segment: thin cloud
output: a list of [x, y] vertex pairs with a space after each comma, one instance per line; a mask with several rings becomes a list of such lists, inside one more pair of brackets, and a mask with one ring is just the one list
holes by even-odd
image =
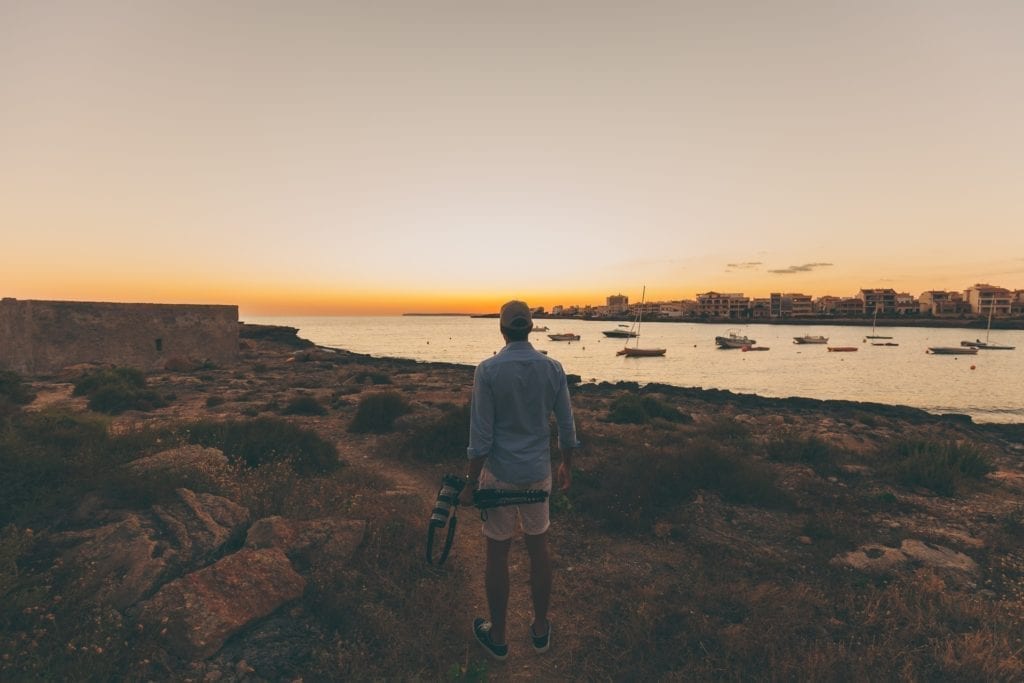
[[797, 273], [810, 272], [818, 268], [829, 267], [833, 265], [832, 263], [810, 263], [807, 264], [792, 266], [782, 269], [770, 269], [766, 272], [774, 274], [793, 274]]
[[730, 263], [726, 264], [726, 272], [731, 272], [734, 270], [752, 270], [756, 269], [760, 266], [763, 265], [762, 262], [741, 262], [739, 263]]

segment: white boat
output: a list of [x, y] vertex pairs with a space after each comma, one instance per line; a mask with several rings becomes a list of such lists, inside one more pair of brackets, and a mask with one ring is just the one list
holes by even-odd
[[730, 330], [726, 336], [715, 336], [715, 342], [720, 348], [727, 349], [737, 349], [745, 347], [752, 347], [756, 344], [756, 340], [748, 338], [744, 335], [737, 334], [736, 331]]
[[872, 335], [866, 335], [866, 339], [892, 339], [892, 336], [882, 335], [876, 335], [876, 323], [877, 321], [878, 307], [876, 303], [874, 310], [873, 322], [872, 327]]
[[546, 326], [539, 326], [541, 327], [536, 327], [532, 328], [531, 332], [546, 332], [550, 329]]
[[580, 341], [580, 335], [572, 333], [556, 333], [554, 334], [548, 334], [548, 337], [553, 341]]
[[827, 344], [829, 338], [819, 335], [805, 335], [800, 337], [794, 337], [794, 343], [799, 344]]
[[[616, 355], [631, 357], [656, 357], [665, 355], [667, 349], [661, 348], [639, 348], [638, 345], [630, 348], [628, 338], [623, 349], [619, 350]], [[642, 317], [642, 312], [645, 299], [646, 288], [644, 285], [640, 304], [637, 310], [637, 317], [629, 331], [628, 337], [638, 338]], [[620, 336], [618, 335], [608, 335], [611, 336]]]
[[1001, 345], [988, 342], [991, 329], [992, 318], [994, 306], [991, 302], [989, 308], [990, 308], [985, 341], [978, 339], [974, 341], [961, 341], [961, 346], [975, 348], [981, 350], [1015, 350], [1014, 346]]
[[969, 347], [959, 346], [957, 347], [928, 347], [927, 353], [939, 355], [974, 355], [978, 353], [978, 348], [974, 347]]
[[633, 338], [638, 336], [638, 333], [626, 325], [619, 325], [617, 328], [609, 330], [604, 330], [603, 334], [608, 337], [615, 338]]

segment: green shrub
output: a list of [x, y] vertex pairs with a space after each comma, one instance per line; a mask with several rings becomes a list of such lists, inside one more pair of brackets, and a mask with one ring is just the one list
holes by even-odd
[[703, 428], [702, 432], [708, 437], [718, 442], [732, 444], [738, 446], [746, 446], [751, 440], [751, 431], [749, 426], [732, 418], [721, 416], [715, 419], [708, 425]]
[[348, 429], [351, 433], [383, 433], [391, 431], [395, 419], [410, 412], [411, 408], [407, 400], [397, 392], [384, 392], [367, 395], [361, 399], [357, 408], [356, 414]]
[[225, 398], [221, 396], [217, 395], [212, 395], [207, 398], [205, 403], [206, 407], [211, 408], [221, 405], [225, 403]]
[[649, 417], [653, 419], [658, 418], [671, 422], [678, 423], [692, 423], [694, 419], [690, 416], [681, 412], [673, 406], [669, 404], [650, 396], [646, 396], [641, 399], [643, 408]]
[[796, 462], [808, 465], [820, 473], [831, 469], [827, 466], [832, 464], [833, 456], [830, 448], [827, 443], [815, 436], [801, 436], [798, 431], [784, 430], [770, 438], [766, 444], [766, 452], [769, 459], [779, 462]]
[[302, 395], [293, 399], [286, 405], [282, 411], [283, 414], [288, 415], [320, 416], [327, 414], [327, 409], [314, 396], [306, 395]]
[[56, 515], [75, 491], [80, 491], [109, 467], [105, 450], [108, 444], [106, 426], [97, 419], [50, 413], [19, 413], [0, 431], [0, 526], [11, 522], [26, 523]]
[[645, 424], [649, 421], [649, 417], [639, 396], [632, 394], [626, 394], [615, 399], [609, 407], [608, 421], [618, 424]]
[[466, 404], [460, 407], [452, 406], [445, 407], [441, 416], [430, 422], [414, 429], [402, 447], [402, 452], [420, 460], [435, 462], [447, 462], [466, 458], [466, 449], [468, 441], [470, 418], [470, 405]]
[[24, 382], [18, 374], [10, 371], [0, 371], [0, 417], [15, 410], [17, 406], [24, 405], [32, 402], [36, 395]]
[[165, 406], [167, 402], [154, 391], [146, 387], [146, 381], [141, 371], [133, 368], [117, 367], [118, 368], [96, 370], [86, 373], [75, 382], [73, 396], [88, 396], [88, 405], [91, 410], [114, 415], [130, 410], [150, 411]]
[[905, 441], [897, 444], [887, 459], [889, 463], [885, 469], [894, 476], [899, 483], [909, 486], [923, 486], [942, 496], [954, 496], [965, 479], [979, 479], [995, 469], [983, 452], [976, 445], [969, 443], [926, 441]]
[[392, 379], [390, 375], [382, 372], [363, 371], [354, 375], [352, 379], [356, 382], [362, 384], [383, 385], [392, 383]]
[[20, 571], [19, 566], [24, 556], [32, 545], [33, 539], [31, 531], [20, 529], [13, 525], [8, 525], [0, 529], [0, 601], [17, 583]]
[[580, 473], [572, 494], [578, 510], [597, 519], [608, 530], [622, 532], [645, 532], [650, 530], [655, 521], [666, 515], [693, 496], [694, 492], [701, 489], [715, 492], [728, 502], [775, 508], [790, 506], [790, 499], [777, 485], [773, 474], [768, 467], [706, 437], [701, 437], [661, 450], [629, 449], [609, 459], [596, 469]]
[[189, 442], [220, 449], [230, 459], [254, 468], [268, 463], [287, 461], [296, 472], [302, 474], [319, 474], [333, 471], [340, 466], [336, 446], [322, 438], [315, 432], [276, 418], [264, 417], [253, 420], [219, 422], [205, 421], [189, 426], [186, 436]]

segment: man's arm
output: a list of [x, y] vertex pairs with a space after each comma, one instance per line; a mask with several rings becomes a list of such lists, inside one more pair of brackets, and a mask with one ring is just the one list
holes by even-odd
[[483, 465], [486, 459], [484, 456], [479, 458], [471, 458], [469, 461], [466, 478], [466, 483], [460, 494], [459, 499], [460, 504], [464, 506], [472, 505], [473, 501], [473, 493], [477, 490], [479, 480]]
[[492, 448], [494, 420], [494, 403], [492, 393], [486, 381], [482, 367], [478, 366], [475, 372], [470, 411], [470, 424], [469, 445], [467, 449], [467, 454], [470, 459], [483, 458], [489, 454]]

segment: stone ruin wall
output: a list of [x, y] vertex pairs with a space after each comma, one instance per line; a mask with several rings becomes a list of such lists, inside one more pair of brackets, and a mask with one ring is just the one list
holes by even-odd
[[102, 363], [148, 370], [161, 369], [169, 358], [188, 358], [223, 365], [235, 363], [238, 357], [238, 307], [233, 305], [136, 304], [21, 300], [6, 298], [0, 301], [0, 369], [31, 375], [43, 375], [55, 373], [68, 366], [83, 363]]

